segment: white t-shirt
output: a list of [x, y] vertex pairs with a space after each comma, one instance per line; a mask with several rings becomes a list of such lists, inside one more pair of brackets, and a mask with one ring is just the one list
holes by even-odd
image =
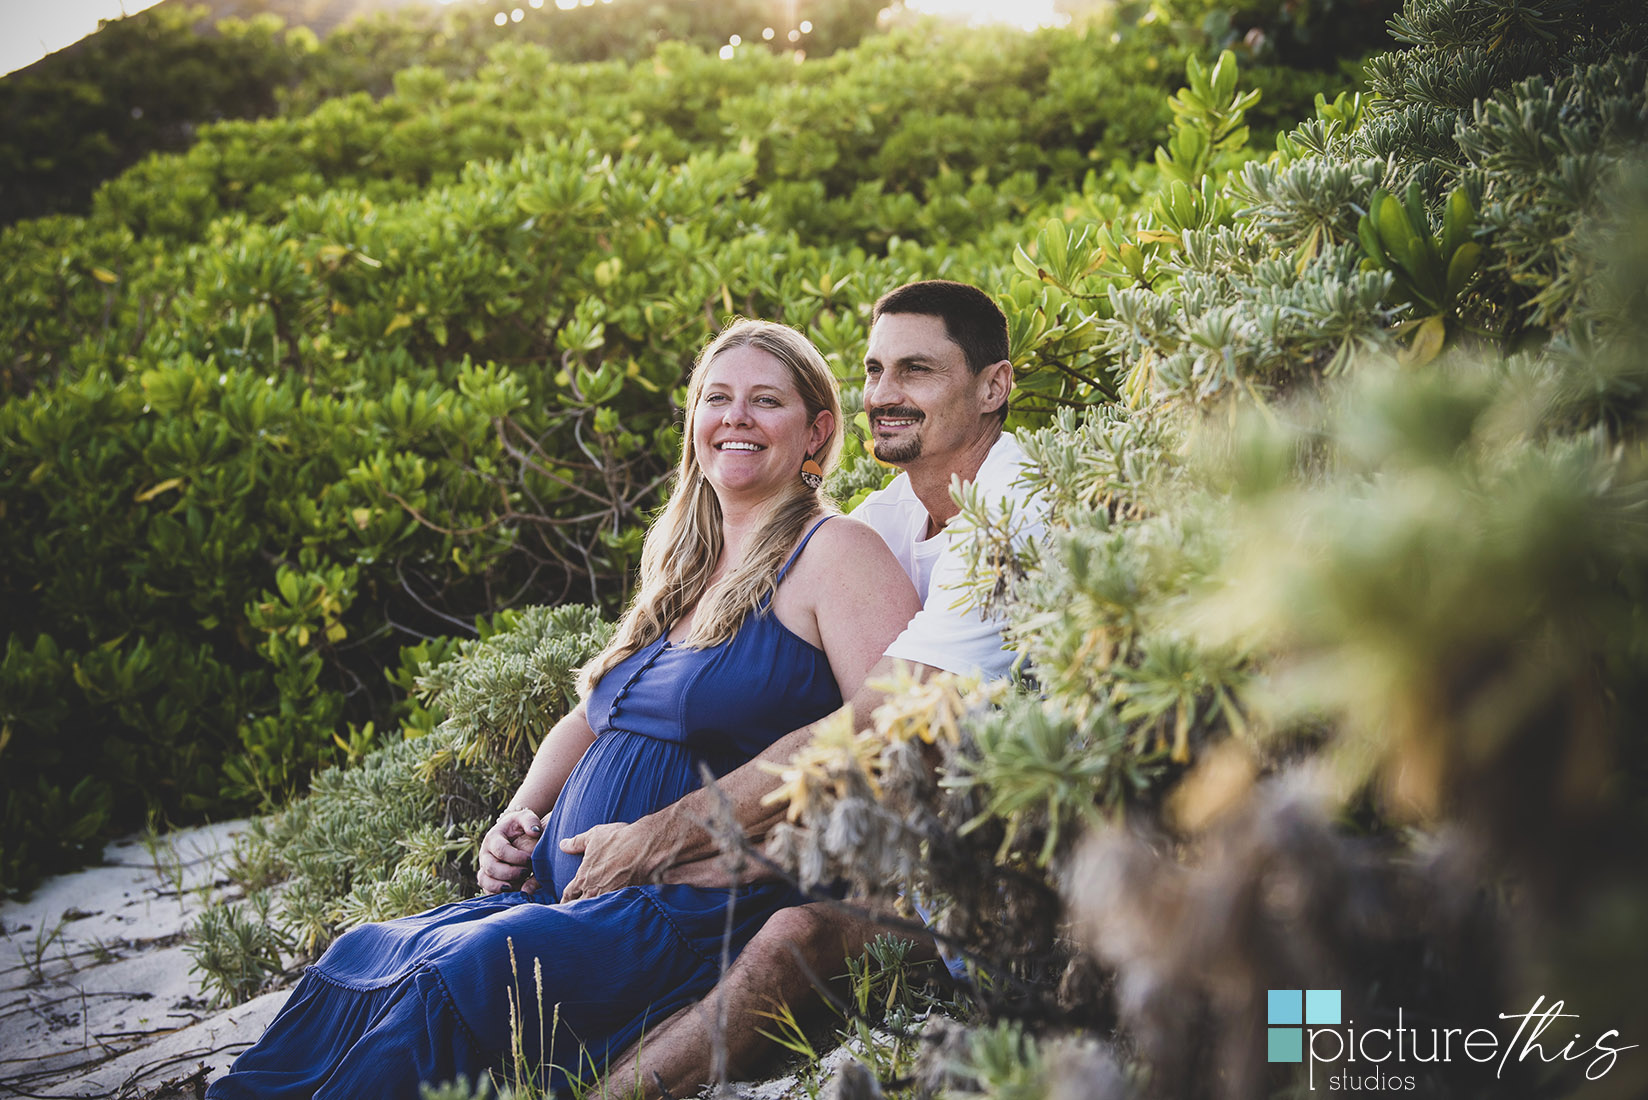
[[[949, 526], [931, 538], [924, 538], [930, 516], [911, 486], [908, 475], [901, 473], [887, 488], [871, 493], [851, 514], [880, 533], [911, 580], [924, 606], [887, 650], [886, 655], [961, 674], [981, 674], [987, 680], [1007, 675], [1015, 655], [1003, 648], [1002, 619], [983, 617], [976, 608], [953, 608], [966, 575], [965, 552]], [[1026, 459], [1014, 436], [1004, 432], [992, 446], [974, 481], [988, 503], [1021, 496], [1025, 490], [1012, 488]], [[1044, 527], [1039, 508], [1019, 534], [1025, 539], [1040, 536]]]

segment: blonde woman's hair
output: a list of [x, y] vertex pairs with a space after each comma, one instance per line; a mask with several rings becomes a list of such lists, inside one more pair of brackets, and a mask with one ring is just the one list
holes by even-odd
[[645, 538], [640, 569], [640, 587], [609, 645], [581, 670], [579, 688], [584, 695], [609, 671], [628, 656], [659, 638], [687, 611], [698, 607], [685, 646], [708, 647], [730, 640], [742, 624], [775, 591], [779, 569], [814, 517], [837, 509], [823, 491], [809, 488], [797, 474], [789, 488], [768, 504], [746, 558], [711, 588], [707, 584], [723, 549], [722, 513], [719, 501], [698, 464], [692, 423], [709, 369], [716, 357], [730, 349], [749, 346], [770, 354], [787, 368], [807, 410], [809, 427], [824, 410], [833, 414], [833, 430], [813, 457], [827, 474], [839, 457], [844, 431], [836, 379], [819, 351], [798, 330], [773, 322], [738, 318], [721, 331], [697, 357], [688, 388], [682, 450], [673, 493]]

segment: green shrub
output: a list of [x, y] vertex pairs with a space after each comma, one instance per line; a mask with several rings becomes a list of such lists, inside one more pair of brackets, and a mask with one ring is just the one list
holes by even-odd
[[[646, 0], [621, 0], [572, 10], [527, 10], [528, 19], [498, 27], [494, 16], [516, 9], [515, 3], [415, 6], [356, 15], [337, 27], [283, 29], [281, 16], [267, 11], [247, 20], [228, 18], [207, 27], [208, 7], [167, 4], [104, 23], [97, 34], [0, 81], [0, 225], [53, 213], [83, 213], [96, 187], [152, 153], [178, 152], [190, 147], [202, 127], [227, 119], [306, 114], [327, 100], [359, 93], [378, 98], [422, 77], [426, 88], [473, 76], [491, 48], [531, 43], [563, 61], [640, 60], [664, 42], [677, 41], [714, 51], [735, 34], [754, 43], [774, 15], [761, 3], [659, 4]], [[852, 45], [874, 28], [880, 5], [871, 0], [827, 0], [808, 4], [804, 47], [815, 57]], [[491, 155], [507, 155], [511, 148], [500, 129]], [[773, 47], [790, 48], [785, 35]]]
[[193, 959], [190, 973], [202, 973], [202, 990], [210, 994], [215, 1004], [239, 1004], [262, 992], [269, 981], [282, 975], [281, 953], [291, 949], [291, 944], [271, 927], [268, 921], [268, 894], [253, 895], [247, 906], [208, 906], [193, 928], [192, 942], [186, 949]]
[[270, 818], [258, 820], [237, 847], [232, 876], [256, 897], [265, 896], [267, 936], [253, 941], [245, 930], [246, 918], [238, 905], [208, 906], [193, 931], [195, 967], [220, 999], [242, 1001], [282, 967], [276, 949], [299, 960], [315, 958], [338, 934], [358, 924], [409, 915], [473, 894], [479, 843], [521, 780], [541, 735], [575, 704], [575, 670], [604, 646], [612, 629], [590, 608], [572, 605], [502, 613], [483, 625], [483, 634], [418, 667], [415, 687], [431, 715], [443, 716], [435, 728], [365, 754], [357, 766], [331, 768], [316, 776], [309, 793]]
[[150, 152], [187, 149], [199, 125], [223, 118], [265, 115], [277, 109], [277, 89], [299, 78], [314, 43], [313, 36], [282, 34], [282, 20], [272, 15], [220, 22], [214, 35], [199, 35], [195, 26], [207, 13], [203, 6], [163, 5], [132, 17], [104, 22], [98, 33], [23, 70], [0, 79], [0, 163], [5, 166], [0, 185], [0, 225], [53, 213], [82, 212], [95, 187]]
[[[1628, 1036], [1648, 1025], [1619, 974], [1642, 965], [1643, 867], [1648, 661], [1640, 619], [1648, 568], [1642, 365], [1648, 176], [1640, 164], [1648, 23], [1631, 5], [1413, 0], [1391, 27], [1409, 48], [1368, 62], [1370, 90], [1326, 97], [1265, 156], [1240, 142], [1252, 104], [1230, 60], [1194, 64], [1154, 165], [1101, 165], [1055, 199], [1031, 199], [1019, 225], [980, 228], [934, 264], [939, 222], [861, 254], [809, 253], [805, 266], [755, 264], [750, 301], [809, 302], [812, 329], [845, 369], [862, 334], [862, 295], [908, 274], [959, 273], [1002, 288], [1022, 390], [1014, 415], [1054, 522], [1048, 539], [1016, 562], [1001, 552], [1015, 519], [964, 498], [961, 524], [974, 532], [975, 601], [1003, 606], [1035, 677], [1036, 694], [972, 691], [947, 680], [901, 684], [868, 733], [832, 723], [789, 776], [796, 820], [776, 831], [772, 848], [809, 881], [840, 876], [869, 892], [902, 890], [935, 906], [938, 927], [970, 954], [983, 1027], [960, 1029], [918, 1075], [951, 1091], [1002, 1096], [1049, 1092], [1255, 1097], [1297, 1086], [1250, 1045], [1266, 991], [1334, 980], [1362, 1019], [1412, 1009], [1467, 1025], [1556, 988]], [[341, 862], [375, 869], [359, 911], [394, 892], [409, 905], [432, 897], [422, 869], [465, 834], [428, 820], [403, 834], [420, 864], [359, 852]], [[488, 677], [440, 696], [507, 739], [541, 675], [495, 656]], [[810, 193], [907, 227], [968, 192], [951, 180], [921, 196], [840, 181]], [[348, 884], [323, 874], [288, 889], [288, 919], [325, 937]], [[799, 130], [779, 136], [819, 174], [837, 166]], [[1456, 1066], [1421, 1073], [1437, 1093], [1481, 1089]], [[1622, 1059], [1609, 1075], [1620, 1096], [1642, 1090], [1645, 1071]], [[320, 837], [310, 801], [296, 804], [280, 827]], [[877, 477], [856, 453], [839, 483], [853, 493]], [[766, 205], [809, 181], [777, 178], [752, 203]], [[1587, 1087], [1578, 1074], [1538, 1082], [1553, 1095]], [[318, 785], [381, 768], [399, 746]], [[464, 759], [433, 735], [441, 769]], [[750, 172], [782, 172], [753, 149]], [[921, 741], [943, 758], [935, 784]]]

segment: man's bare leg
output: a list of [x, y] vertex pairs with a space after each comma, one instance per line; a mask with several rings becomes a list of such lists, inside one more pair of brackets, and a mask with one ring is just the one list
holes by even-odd
[[[747, 1077], [778, 1049], [757, 1030], [772, 1030], [772, 1021], [758, 1015], [780, 1003], [789, 1004], [803, 1020], [819, 1000], [813, 990], [813, 976], [829, 981], [845, 975], [845, 960], [858, 955], [883, 929], [875, 921], [857, 918], [827, 905], [816, 904], [781, 910], [768, 920], [706, 999], [671, 1016], [615, 1060], [597, 1095], [602, 1100], [656, 1099], [666, 1094], [682, 1100], [693, 1095], [713, 1078], [718, 1018], [723, 1012], [726, 1025], [722, 1037], [730, 1076]], [[931, 955], [930, 940], [920, 945]]]

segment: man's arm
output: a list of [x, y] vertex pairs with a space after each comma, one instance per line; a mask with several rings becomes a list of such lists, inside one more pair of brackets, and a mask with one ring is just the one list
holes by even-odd
[[[720, 848], [702, 824], [716, 814], [717, 795], [701, 788], [658, 811], [629, 824], [601, 825], [562, 841], [562, 851], [585, 854], [580, 869], [562, 893], [565, 901], [657, 880], [700, 885], [724, 885], [728, 876], [715, 860]], [[753, 759], [718, 779], [715, 786], [749, 836], [762, 836], [785, 814], [783, 805], [763, 805], [763, 798], [780, 784], [778, 778], [760, 766], [762, 762], [785, 764], [813, 738], [814, 724], [781, 736]], [[864, 723], [886, 694], [872, 685], [893, 676], [895, 660], [882, 656], [849, 703], [856, 723]], [[923, 677], [933, 670], [917, 665], [916, 673]]]

